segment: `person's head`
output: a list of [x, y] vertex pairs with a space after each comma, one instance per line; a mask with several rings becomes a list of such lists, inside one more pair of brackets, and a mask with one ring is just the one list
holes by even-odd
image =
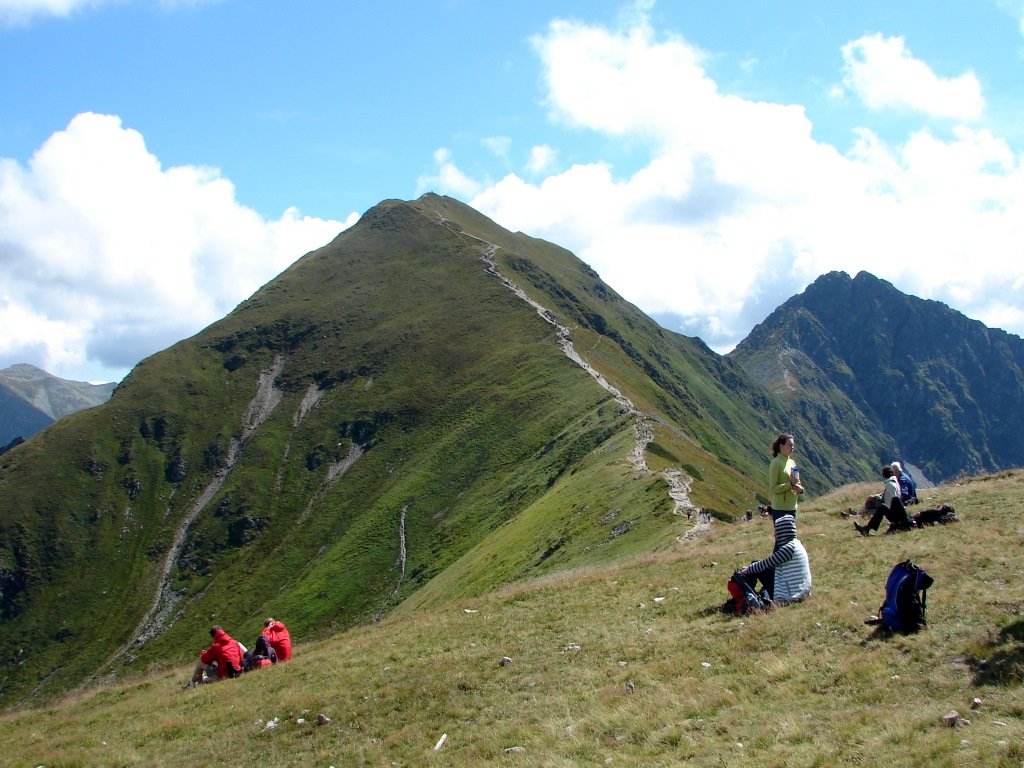
[[263, 622], [263, 627], [266, 628], [270, 627], [276, 621], [272, 618], [268, 618]]
[[790, 514], [779, 516], [774, 523], [776, 546], [781, 546], [796, 538], [796, 526], [795, 517]]
[[777, 456], [781, 453], [787, 456], [791, 454], [795, 446], [795, 438], [791, 433], [785, 432], [780, 434], [772, 444], [772, 453], [773, 457]]
[[891, 465], [886, 465], [882, 467], [882, 472], [883, 478], [889, 478], [895, 475], [895, 472]]
[[223, 631], [219, 626], [215, 625], [210, 627], [209, 631], [210, 637], [216, 637], [218, 633]]
[[898, 478], [902, 473], [902, 467], [898, 461], [893, 461], [890, 466]]

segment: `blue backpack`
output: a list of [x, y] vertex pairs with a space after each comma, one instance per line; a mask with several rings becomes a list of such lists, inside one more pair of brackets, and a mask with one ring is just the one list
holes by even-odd
[[887, 580], [885, 600], [879, 611], [879, 622], [895, 632], [915, 632], [926, 626], [926, 590], [933, 585], [934, 581], [925, 570], [914, 564], [909, 559], [893, 567]]

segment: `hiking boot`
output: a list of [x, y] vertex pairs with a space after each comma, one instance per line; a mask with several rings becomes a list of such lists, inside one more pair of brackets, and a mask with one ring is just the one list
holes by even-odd
[[855, 521], [853, 522], [854, 527], [860, 535], [867, 537], [870, 533], [870, 529], [865, 525], [861, 525]]

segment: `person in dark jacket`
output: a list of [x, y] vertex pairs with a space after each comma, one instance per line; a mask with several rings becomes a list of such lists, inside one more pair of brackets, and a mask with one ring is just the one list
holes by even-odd
[[919, 503], [916, 491], [916, 486], [909, 472], [904, 469], [899, 461], [892, 461], [891, 466], [895, 474], [900, 490], [900, 496], [904, 506], [908, 506]]
[[247, 649], [219, 626], [212, 626], [209, 631], [213, 641], [210, 646], [202, 651], [193, 674], [189, 682], [189, 686], [209, 681], [215, 669], [217, 679], [240, 676], [243, 670], [243, 659]]

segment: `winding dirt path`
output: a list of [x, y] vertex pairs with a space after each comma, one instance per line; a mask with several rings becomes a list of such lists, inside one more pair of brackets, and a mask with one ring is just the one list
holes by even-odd
[[[577, 352], [571, 338], [571, 330], [559, 321], [554, 312], [528, 296], [525, 291], [498, 270], [495, 258], [499, 246], [469, 234], [442, 218], [442, 224], [483, 244], [484, 250], [480, 257], [486, 266], [486, 270], [517, 296], [534, 308], [541, 317], [555, 328], [559, 344], [565, 355], [593, 377], [619, 403], [622, 413], [629, 413], [634, 417], [635, 441], [629, 457], [630, 463], [641, 476], [650, 473], [645, 457], [646, 448], [653, 440], [654, 420], [640, 410]], [[674, 514], [691, 516], [697, 510], [688, 496], [694, 480], [679, 469], [670, 469], [661, 473], [669, 487], [669, 494], [675, 503]], [[710, 528], [710, 521], [698, 514], [699, 522], [686, 536], [704, 532]]]
[[276, 378], [283, 370], [285, 362], [284, 355], [278, 355], [269, 368], [261, 372], [257, 381], [257, 390], [242, 416], [240, 436], [232, 439], [224, 461], [192, 506], [177, 528], [171, 545], [162, 563], [158, 584], [151, 604], [127, 641], [111, 654], [79, 688], [84, 687], [103, 675], [120, 659], [159, 633], [180, 599], [171, 587], [170, 574], [183, 546], [188, 530], [197, 517], [219, 490], [239, 457], [247, 441], [283, 399], [283, 392], [275, 387]]

